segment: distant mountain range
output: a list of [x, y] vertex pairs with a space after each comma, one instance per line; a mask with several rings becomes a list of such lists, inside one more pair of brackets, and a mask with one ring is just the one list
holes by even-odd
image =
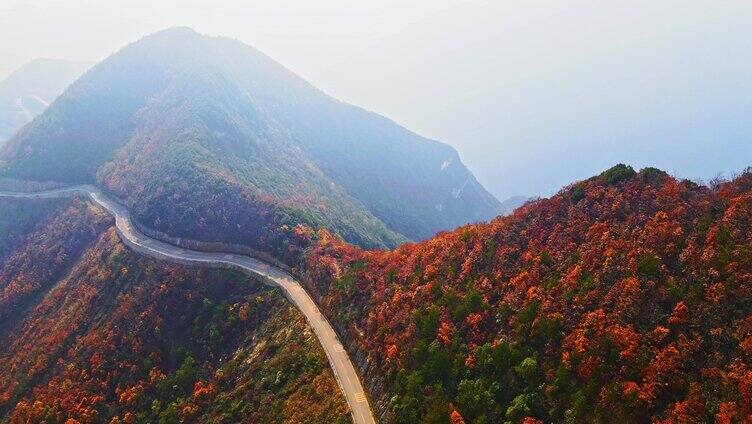
[[288, 248], [285, 240], [298, 224], [328, 228], [347, 240], [366, 247], [390, 247], [408, 239], [419, 240], [466, 223], [487, 220], [504, 211], [502, 205], [478, 183], [452, 147], [418, 136], [383, 117], [333, 99], [266, 56], [243, 43], [225, 38], [204, 36], [186, 28], [174, 28], [149, 36], [128, 46], [97, 65], [74, 83], [50, 108], [9, 142], [0, 155], [0, 174], [5, 177], [70, 183], [95, 182], [124, 199], [142, 225], [174, 236], [247, 245], [283, 255]]
[[71, 83], [83, 74], [92, 64], [87, 62], [83, 62], [49, 59], [36, 59], [20, 68], [0, 82], [0, 146], [14, 135], [18, 130], [44, 111]]

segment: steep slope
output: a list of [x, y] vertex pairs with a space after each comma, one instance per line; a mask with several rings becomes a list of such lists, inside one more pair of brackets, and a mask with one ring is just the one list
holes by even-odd
[[126, 47], [95, 67], [69, 89], [47, 112], [7, 145], [0, 155], [2, 175], [24, 179], [87, 182], [95, 181], [122, 197], [143, 225], [179, 237], [236, 243], [285, 254], [283, 231], [299, 223], [328, 228], [352, 242], [369, 247], [392, 246], [408, 238], [424, 238], [440, 230], [492, 217], [499, 211], [499, 203], [482, 188], [450, 147], [418, 136], [381, 117], [330, 98], [261, 53], [237, 41], [202, 36], [188, 29], [178, 28], [158, 33]]
[[326, 315], [347, 339], [386, 422], [410, 423], [583, 422], [635, 423], [746, 422], [752, 412], [752, 169], [731, 182], [710, 188], [675, 179], [654, 168], [637, 173], [622, 164], [594, 178], [567, 187], [551, 199], [538, 200], [487, 224], [469, 225], [418, 244], [407, 244], [393, 251], [364, 251], [321, 232], [306, 259], [306, 285], [317, 297]]
[[0, 82], [0, 147], [22, 127], [44, 111], [49, 104], [58, 96], [89, 67], [91, 63], [48, 59], [37, 59], [25, 65], [17, 70]]
[[111, 422], [196, 422], [231, 423], [243, 422], [326, 423], [350, 423], [347, 406], [333, 377], [324, 354], [302, 316], [277, 292], [236, 273], [170, 265], [133, 254], [119, 242], [108, 214], [86, 201], [74, 199], [54, 201], [0, 200], [0, 228], [12, 228], [11, 234], [0, 239], [0, 376], [0, 422]]

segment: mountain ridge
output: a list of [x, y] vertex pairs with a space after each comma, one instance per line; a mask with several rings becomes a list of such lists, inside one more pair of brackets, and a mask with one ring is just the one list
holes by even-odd
[[652, 167], [637, 171], [620, 164], [589, 179], [566, 186], [555, 196], [530, 202], [510, 214], [485, 223], [464, 226], [419, 243], [403, 245], [391, 251], [364, 251], [324, 232], [311, 235], [312, 244], [299, 265], [308, 290], [347, 341], [353, 356], [363, 358], [359, 365], [383, 422], [410, 423], [431, 420], [444, 423], [641, 422], [679, 423], [694, 422], [742, 422], [752, 413], [749, 383], [752, 373], [752, 304], [749, 296], [752, 286], [752, 167], [731, 181], [709, 187], [674, 178]]
[[[69, 183], [96, 182], [124, 199], [144, 225], [178, 236], [203, 239], [211, 237], [207, 229], [186, 233], [187, 217], [222, 230], [212, 232], [226, 241], [246, 243], [258, 247], [277, 237], [278, 228], [303, 224], [331, 229], [347, 239], [369, 247], [391, 247], [409, 238], [419, 239], [466, 222], [489, 219], [498, 213], [501, 205], [479, 185], [451, 147], [421, 137], [376, 114], [335, 100], [261, 53], [235, 40], [204, 36], [182, 27], [153, 34], [118, 51], [74, 83], [49, 110], [0, 152], [0, 174], [21, 179], [65, 181]], [[266, 229], [230, 231], [227, 224], [241, 222], [227, 203], [241, 202]], [[193, 194], [221, 203], [202, 204], [185, 200]], [[167, 196], [178, 196], [183, 200], [171, 206]]]

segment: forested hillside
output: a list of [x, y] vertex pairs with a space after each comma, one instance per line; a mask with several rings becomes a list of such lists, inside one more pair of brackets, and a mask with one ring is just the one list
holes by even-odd
[[314, 244], [301, 268], [308, 289], [347, 339], [378, 405], [384, 422], [409, 423], [590, 422], [613, 423], [659, 422], [663, 423], [748, 422], [752, 414], [752, 171], [731, 181], [709, 187], [675, 179], [652, 167], [638, 172], [621, 164], [593, 178], [569, 186], [553, 197], [529, 203], [512, 214], [486, 224], [468, 225], [417, 244], [406, 244], [392, 251], [364, 251], [324, 232], [308, 234]]
[[102, 62], [71, 86], [48, 110], [11, 141], [0, 154], [0, 175], [20, 179], [71, 183], [94, 182], [125, 200], [141, 225], [178, 237], [241, 244], [285, 257], [287, 231], [298, 224], [327, 229], [356, 244], [368, 247], [390, 247], [408, 239], [431, 237], [437, 231], [495, 217], [501, 206], [473, 177], [450, 146], [422, 138], [380, 116], [332, 99], [277, 63], [247, 45], [225, 38], [203, 36], [185, 28], [175, 28], [152, 35], [126, 47]]
[[90, 202], [80, 199], [51, 201], [5, 200], [0, 201], [0, 373], [0, 421], [14, 423], [235, 423], [239, 422], [326, 423], [350, 423], [349, 411], [330, 370], [324, 353], [303, 318], [276, 289], [268, 288], [240, 273], [170, 265], [134, 254], [117, 239], [111, 217]]
[[88, 63], [63, 60], [43, 59], [37, 59], [22, 66], [0, 82], [0, 147], [21, 128], [41, 113], [75, 80], [92, 64]]

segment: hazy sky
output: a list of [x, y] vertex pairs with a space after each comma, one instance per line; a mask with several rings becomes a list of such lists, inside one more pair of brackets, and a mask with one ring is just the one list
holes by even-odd
[[721, 172], [737, 171], [752, 164], [752, 1], [611, 1], [349, 0], [298, 1], [100, 0], [0, 0], [0, 77], [37, 56], [96, 61], [144, 35], [171, 26], [189, 26], [203, 33], [234, 37], [258, 48], [333, 96], [388, 116], [418, 133], [452, 144], [486, 187], [501, 199], [515, 194], [549, 195], [573, 180], [586, 178], [620, 161], [639, 167], [653, 165], [683, 177], [708, 179]]

